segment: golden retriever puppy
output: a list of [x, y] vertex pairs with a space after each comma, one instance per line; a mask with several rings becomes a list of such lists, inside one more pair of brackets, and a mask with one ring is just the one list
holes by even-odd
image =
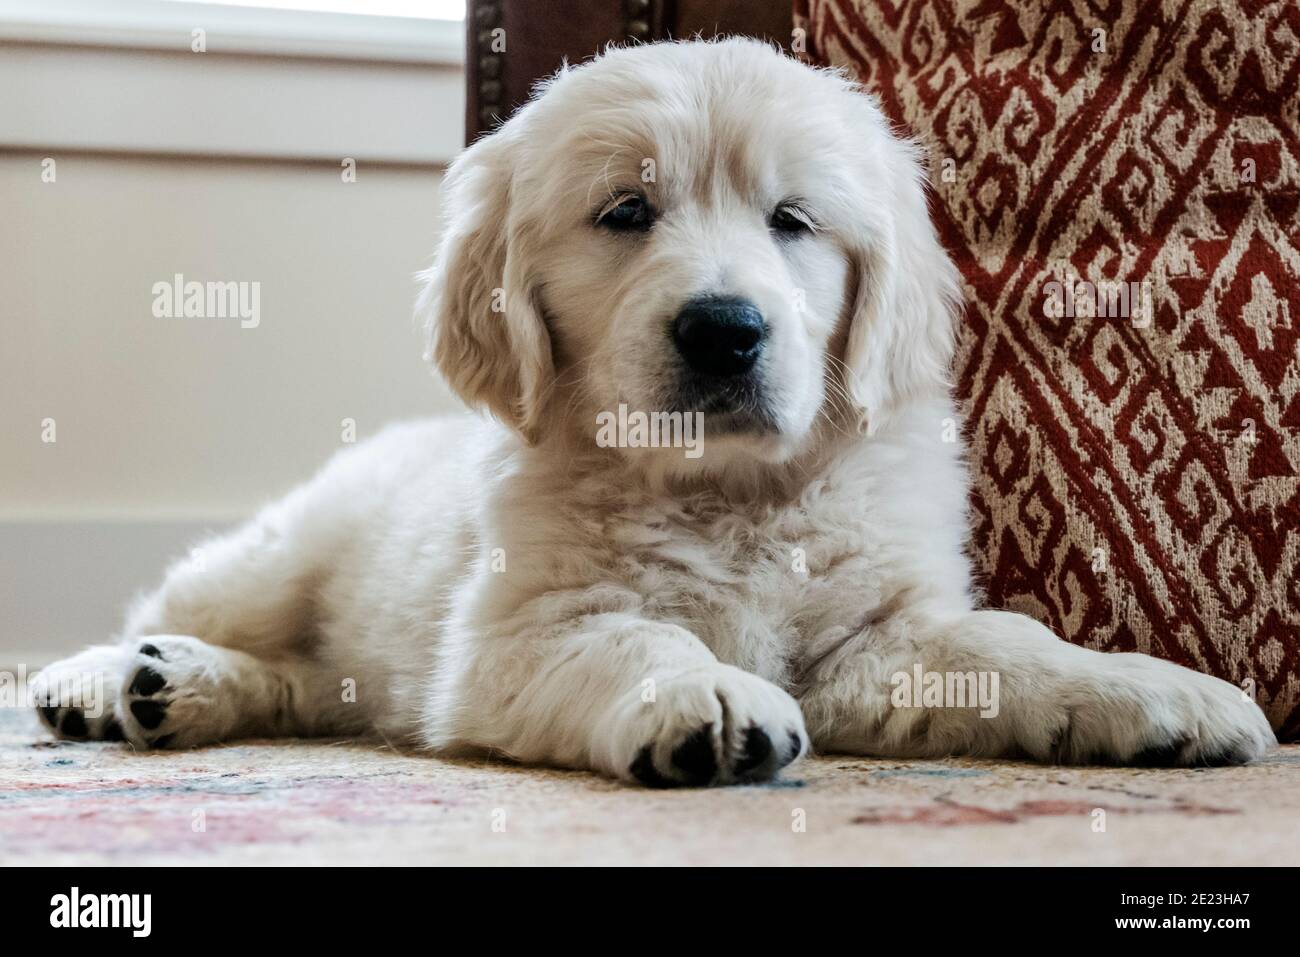
[[[875, 103], [838, 74], [810, 69], [755, 41], [662, 43], [615, 51], [553, 77], [527, 107], [458, 158], [445, 180], [446, 228], [420, 307], [428, 322], [430, 356], [457, 393], [490, 417], [400, 425], [336, 457], [320, 474], [232, 534], [208, 542], [135, 607], [120, 639], [47, 669], [36, 684], [44, 719], [66, 737], [122, 737], [134, 747], [190, 747], [248, 735], [376, 735], [442, 752], [488, 752], [661, 786], [766, 780], [810, 749], [880, 756], [1003, 755], [1062, 762], [1205, 764], [1251, 761], [1275, 742], [1261, 711], [1230, 683], [1139, 654], [1102, 654], [1063, 642], [1030, 617], [974, 608], [966, 549], [967, 480], [948, 378], [959, 299], [958, 277], [929, 220], [919, 151], [894, 135]], [[78, 707], [71, 693], [102, 683], [104, 708]]]

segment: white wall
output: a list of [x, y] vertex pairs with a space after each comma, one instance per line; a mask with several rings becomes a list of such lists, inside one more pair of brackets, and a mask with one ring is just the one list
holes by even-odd
[[[0, 106], [0, 567], [0, 662], [34, 664], [109, 634], [131, 592], [155, 582], [164, 563], [206, 528], [221, 528], [304, 478], [341, 444], [343, 419], [354, 419], [359, 439], [395, 419], [457, 408], [426, 366], [412, 316], [416, 270], [425, 266], [436, 241], [440, 172], [458, 141], [463, 92], [459, 69], [445, 64], [236, 56], [183, 59], [173, 51], [0, 44], [0, 88], [20, 94]], [[156, 318], [152, 286], [180, 272], [187, 280], [260, 283], [258, 327], [241, 329], [238, 319]], [[81, 122], [71, 104], [79, 86], [120, 115]], [[356, 182], [343, 182], [341, 156], [357, 159]], [[55, 161], [56, 179], [43, 181], [47, 157]], [[168, 116], [191, 115], [169, 135]]]
[[[39, 155], [0, 155], [0, 194], [6, 222], [0, 236], [0, 319], [5, 345], [0, 354], [0, 423], [4, 466], [0, 473], [0, 520], [220, 519], [239, 515], [304, 475], [340, 443], [341, 419], [354, 419], [362, 436], [390, 419], [441, 409], [446, 400], [423, 362], [413, 319], [414, 272], [427, 262], [435, 234], [439, 174], [429, 169], [361, 169], [356, 183], [344, 184], [333, 167], [72, 155], [59, 160], [57, 183], [41, 183]], [[155, 318], [152, 287], [180, 273], [188, 279], [260, 283], [260, 317], [256, 328], [242, 328], [238, 319]], [[54, 419], [56, 442], [41, 441], [45, 419]]]

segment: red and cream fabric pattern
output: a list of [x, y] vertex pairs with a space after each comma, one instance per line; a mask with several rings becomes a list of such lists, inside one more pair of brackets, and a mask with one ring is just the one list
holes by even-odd
[[964, 276], [967, 303], [954, 370], [970, 443], [975, 524], [972, 548], [989, 604], [1033, 614], [1073, 642], [1104, 650], [1148, 652], [1233, 681], [1257, 697], [1283, 741], [1300, 736], [1300, 4], [1246, 0], [1117, 0], [1109, 3], [1008, 0], [797, 0], [795, 46], [813, 61], [848, 69], [877, 96], [885, 112], [929, 150], [935, 223]]

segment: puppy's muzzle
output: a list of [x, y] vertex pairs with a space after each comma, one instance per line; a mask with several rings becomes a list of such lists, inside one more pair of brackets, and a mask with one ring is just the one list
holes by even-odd
[[703, 376], [726, 378], [741, 376], [753, 369], [763, 349], [767, 331], [763, 316], [753, 304], [742, 298], [710, 297], [691, 300], [685, 305], [674, 321], [672, 335], [677, 351], [694, 372]]

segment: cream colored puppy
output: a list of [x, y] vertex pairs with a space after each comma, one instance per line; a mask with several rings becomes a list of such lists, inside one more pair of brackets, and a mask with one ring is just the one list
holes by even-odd
[[[974, 609], [965, 550], [967, 482], [947, 378], [958, 302], [958, 278], [928, 219], [918, 152], [894, 136], [874, 103], [839, 76], [810, 69], [756, 42], [734, 40], [619, 49], [555, 77], [529, 106], [463, 154], [446, 176], [447, 229], [423, 299], [433, 360], [464, 401], [496, 418], [401, 425], [335, 458], [319, 475], [235, 533], [206, 543], [133, 610], [121, 639], [49, 668], [38, 682], [46, 719], [66, 737], [123, 737], [135, 747], [193, 747], [246, 735], [375, 735], [444, 752], [468, 750], [599, 772], [656, 786], [765, 780], [809, 749], [884, 756], [1017, 755], [1044, 761], [1190, 764], [1248, 762], [1275, 742], [1261, 711], [1229, 683], [1139, 654], [1102, 654], [1071, 645], [1023, 615]], [[67, 691], [102, 679], [109, 694], [102, 716], [75, 707]]]

